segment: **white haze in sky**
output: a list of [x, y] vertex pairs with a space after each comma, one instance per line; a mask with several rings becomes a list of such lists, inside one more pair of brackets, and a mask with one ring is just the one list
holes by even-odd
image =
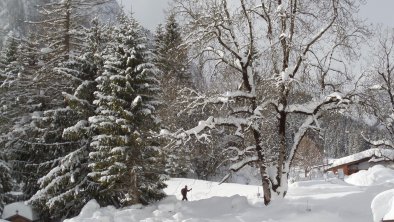
[[368, 23], [376, 23], [384, 25], [382, 26], [394, 27], [394, 16], [393, 12], [394, 6], [394, 1], [392, 0], [367, 0], [367, 4], [361, 7], [360, 14], [363, 18], [369, 19]]
[[[135, 17], [143, 26], [153, 31], [155, 30], [158, 24], [164, 22], [165, 15], [165, 11], [168, 7], [168, 5], [172, 0], [116, 0], [121, 3], [128, 12], [132, 9]], [[394, 6], [394, 0], [367, 0], [367, 4], [361, 7], [360, 16], [367, 19], [372, 23], [380, 23], [385, 26], [394, 27], [394, 16], [393, 12]], [[231, 1], [238, 1], [236, 0], [228, 0]]]
[[157, 25], [164, 22], [165, 15], [165, 11], [168, 7], [170, 0], [117, 0], [126, 10], [128, 12], [132, 11], [135, 18], [139, 21], [141, 25], [150, 30], [153, 31], [156, 29]]

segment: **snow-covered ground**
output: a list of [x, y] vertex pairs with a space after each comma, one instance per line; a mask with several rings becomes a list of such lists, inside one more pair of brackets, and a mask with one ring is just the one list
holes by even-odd
[[[215, 182], [187, 179], [174, 178], [167, 182], [168, 186], [165, 191], [169, 196], [163, 200], [147, 207], [135, 206], [117, 210], [112, 207], [99, 208], [95, 201], [89, 202], [78, 217], [65, 221], [70, 222], [127, 222], [131, 221], [152, 222], [169, 222], [173, 221], [196, 222], [217, 222], [221, 221], [232, 222], [317, 222], [371, 222], [374, 216], [371, 209], [371, 203], [375, 196], [394, 187], [394, 184], [387, 180], [376, 180], [377, 175], [384, 173], [387, 177], [391, 176], [394, 180], [394, 171], [384, 168], [372, 168], [369, 173], [362, 171], [346, 179], [350, 184], [338, 179], [306, 181], [290, 184], [288, 193], [285, 199], [275, 200], [268, 206], [264, 206], [262, 198], [257, 193], [262, 191], [258, 186], [227, 183], [219, 185]], [[186, 185], [193, 190], [188, 195], [190, 202], [181, 202], [180, 189]], [[387, 216], [390, 207], [387, 203], [387, 212], [375, 212], [375, 217]], [[389, 198], [386, 193], [381, 194], [385, 200]], [[356, 183], [368, 186], [352, 185]], [[375, 203], [381, 205], [381, 199]]]

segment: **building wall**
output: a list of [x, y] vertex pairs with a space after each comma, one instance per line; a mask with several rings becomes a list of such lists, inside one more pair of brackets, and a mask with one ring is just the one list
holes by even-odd
[[17, 218], [11, 221], [12, 222], [31, 222], [31, 221], [23, 219], [24, 218]]
[[8, 219], [6, 219], [12, 222], [31, 222], [31, 220], [28, 220], [28, 219], [18, 215], [13, 216], [12, 217]]
[[382, 161], [380, 162], [373, 162], [371, 163], [371, 167], [377, 165], [382, 165], [386, 167], [394, 170], [394, 161]]
[[368, 162], [362, 162], [358, 164], [358, 170], [368, 170], [371, 166], [372, 165]]

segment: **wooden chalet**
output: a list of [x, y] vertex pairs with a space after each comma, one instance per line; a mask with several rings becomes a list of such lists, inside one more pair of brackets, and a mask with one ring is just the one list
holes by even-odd
[[325, 171], [331, 171], [335, 173], [335, 174], [339, 174], [343, 173], [345, 175], [350, 175], [357, 172], [361, 170], [366, 170], [371, 167], [377, 165], [383, 165], [390, 168], [394, 169], [394, 150], [392, 149], [373, 148], [371, 149], [348, 156], [335, 160]]

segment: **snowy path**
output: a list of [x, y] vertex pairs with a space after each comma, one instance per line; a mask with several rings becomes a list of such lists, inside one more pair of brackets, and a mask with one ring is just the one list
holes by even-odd
[[[198, 213], [202, 214], [213, 211], [217, 216], [216, 220], [211, 214], [208, 218], [200, 218], [196, 221], [265, 221], [269, 222], [284, 221], [298, 221], [302, 222], [315, 221], [326, 222], [324, 221], [349, 222], [370, 222], [372, 219], [371, 202], [374, 197], [381, 192], [391, 188], [391, 184], [367, 187], [355, 186], [346, 183], [340, 180], [318, 181], [310, 181], [300, 182], [290, 185], [289, 192], [285, 199], [275, 201], [268, 207], [263, 206], [262, 198], [257, 198], [257, 186], [233, 184], [226, 184], [218, 185], [217, 183], [204, 181], [198, 181], [187, 179], [173, 179], [168, 182], [169, 186], [166, 190], [167, 195], [176, 195], [177, 200], [182, 199], [178, 191], [185, 185], [201, 191], [194, 191], [189, 196], [194, 202], [186, 205], [194, 209], [205, 208]], [[226, 207], [223, 203], [236, 202], [242, 202], [239, 197], [234, 197], [235, 193], [247, 198], [249, 205], [246, 209], [239, 209], [239, 206]], [[196, 218], [201, 214], [192, 215], [182, 212], [184, 208], [180, 208], [183, 218]], [[223, 208], [231, 212], [231, 218], [225, 218], [227, 214], [218, 212], [223, 210]], [[216, 205], [212, 199], [218, 199], [218, 197], [231, 197], [220, 199]], [[232, 211], [233, 207], [237, 212]]]

